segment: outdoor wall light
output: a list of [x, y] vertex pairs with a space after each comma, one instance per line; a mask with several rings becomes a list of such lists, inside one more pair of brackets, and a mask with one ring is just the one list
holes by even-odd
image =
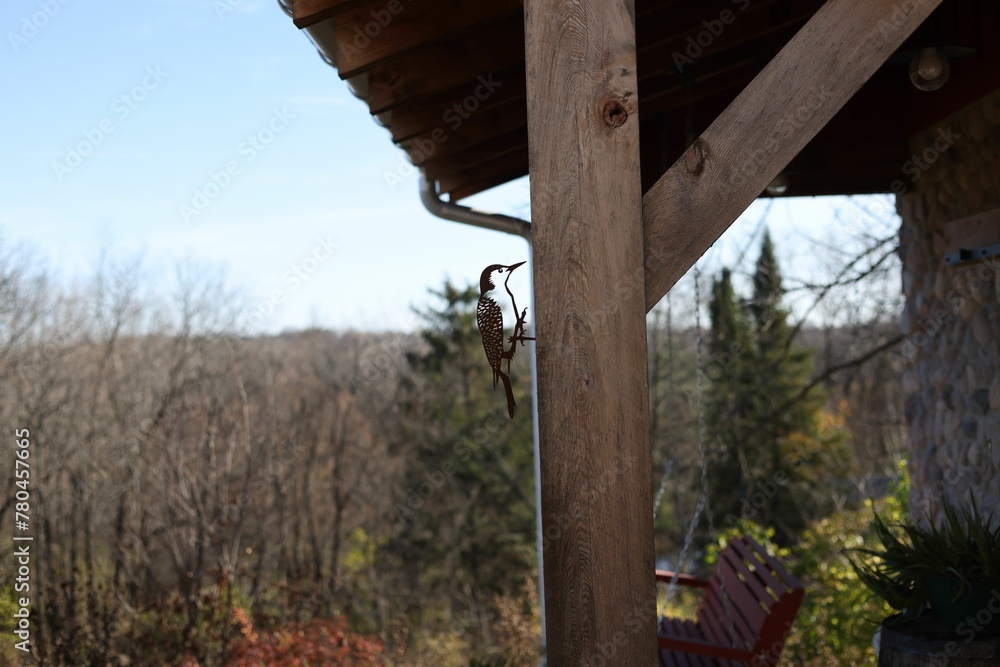
[[964, 17], [955, 11], [954, 3], [943, 3], [917, 29], [889, 59], [890, 62], [908, 66], [909, 77], [912, 84], [921, 91], [934, 91], [940, 89], [948, 82], [952, 64], [962, 59], [975, 55], [977, 50], [955, 44]]
[[778, 174], [766, 188], [767, 193], [773, 196], [781, 195], [787, 192], [789, 184], [788, 175], [783, 171]]
[[944, 86], [950, 76], [950, 64], [946, 53], [942, 50], [935, 47], [921, 49], [913, 54], [909, 67], [910, 80], [916, 88], [925, 91], [934, 91]]

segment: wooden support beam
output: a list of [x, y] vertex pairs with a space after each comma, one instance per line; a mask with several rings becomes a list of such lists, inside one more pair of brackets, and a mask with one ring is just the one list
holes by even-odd
[[648, 412], [638, 114], [634, 0], [525, 0], [525, 27], [537, 353], [542, 512], [545, 535], [544, 562], [548, 664], [557, 667], [584, 665], [654, 665], [657, 647]]
[[[517, 65], [524, 69], [524, 28], [522, 12], [515, 12], [507, 18], [479, 29], [431, 43], [410, 54], [405, 58], [392, 61], [371, 71], [369, 81], [369, 102], [371, 113], [376, 114], [392, 109], [405, 103], [441, 92], [475, 80], [479, 75], [508, 68]], [[677, 4], [676, 0], [669, 2], [648, 0], [643, 4], [648, 13], [660, 11], [666, 6]], [[316, 3], [338, 0], [311, 0]], [[700, 11], [699, 22], [703, 17], [704, 10]], [[667, 54], [666, 62], [673, 62]], [[652, 15], [646, 21], [651, 23]]]
[[926, 17], [940, 4], [941, 0], [829, 0], [670, 169], [646, 193], [643, 203], [647, 310], [655, 306], [662, 297], [872, 75]]

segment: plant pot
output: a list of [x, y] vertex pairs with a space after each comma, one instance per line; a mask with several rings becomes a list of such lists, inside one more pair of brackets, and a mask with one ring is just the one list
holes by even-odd
[[950, 626], [934, 614], [927, 613], [915, 619], [905, 621], [898, 617], [887, 619], [880, 631], [880, 647], [878, 651], [878, 663], [879, 667], [976, 667], [1000, 664], [1000, 638], [976, 636], [970, 637], [971, 631], [956, 636], [954, 626]]
[[982, 637], [1000, 635], [1000, 580], [994, 580], [971, 582], [971, 591], [968, 587], [959, 594], [960, 586], [958, 580], [948, 576], [931, 578], [927, 583], [928, 595], [931, 606], [940, 619], [955, 629], [959, 636], [969, 635]]

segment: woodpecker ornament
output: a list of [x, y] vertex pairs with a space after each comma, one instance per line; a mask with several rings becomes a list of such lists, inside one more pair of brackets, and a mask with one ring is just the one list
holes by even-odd
[[[493, 372], [493, 382], [495, 390], [498, 381], [502, 382], [506, 393], [509, 415], [513, 419], [515, 403], [509, 375], [510, 369], [510, 362], [516, 350], [517, 343], [535, 339], [523, 335], [527, 308], [518, 314], [516, 302], [507, 282], [513, 270], [522, 265], [523, 261], [513, 265], [491, 265], [485, 268], [481, 276], [481, 294], [477, 308], [477, 321], [487, 359]], [[504, 287], [510, 297], [516, 319], [513, 334], [509, 339], [510, 348], [505, 350], [504, 339], [504, 327], [502, 309], [492, 295], [499, 279], [503, 279]], [[502, 365], [503, 360], [507, 360], [507, 373], [503, 372]]]

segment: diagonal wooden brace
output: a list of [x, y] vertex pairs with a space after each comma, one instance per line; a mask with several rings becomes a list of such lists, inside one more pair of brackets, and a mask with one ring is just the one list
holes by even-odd
[[844, 105], [939, 4], [942, 0], [829, 0], [669, 170], [657, 182], [643, 197], [645, 276], [645, 304], [648, 312]]

